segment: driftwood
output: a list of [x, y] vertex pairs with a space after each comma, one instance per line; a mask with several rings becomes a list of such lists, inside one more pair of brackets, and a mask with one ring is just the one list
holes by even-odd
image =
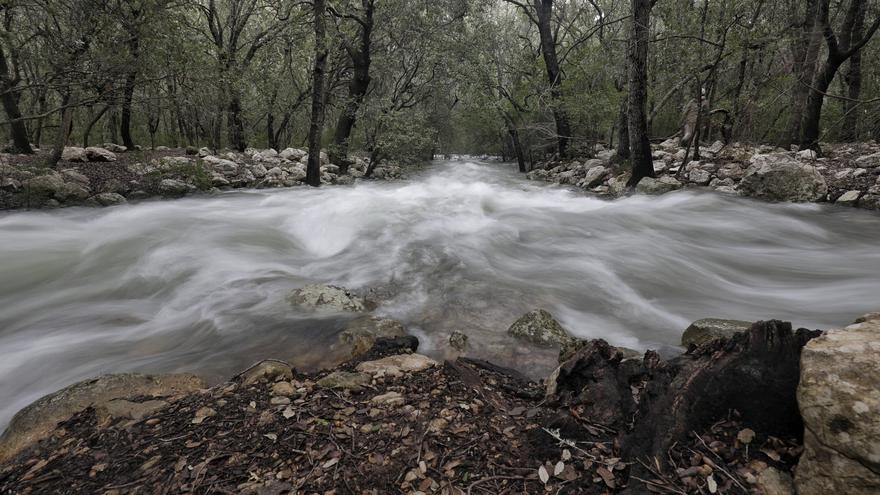
[[548, 385], [548, 398], [565, 408], [577, 407], [586, 418], [616, 431], [622, 457], [630, 459], [651, 458], [663, 463], [670, 448], [694, 431], [701, 431], [734, 410], [738, 411], [744, 422], [764, 434], [787, 438], [803, 436], [803, 425], [797, 408], [796, 393], [799, 376], [799, 360], [802, 347], [820, 333], [802, 329], [794, 332], [790, 323], [768, 321], [755, 323], [749, 331], [692, 348], [683, 356], [667, 361], [662, 361], [656, 353], [647, 352], [643, 360], [623, 359], [620, 353], [603, 341], [592, 341], [561, 366]]

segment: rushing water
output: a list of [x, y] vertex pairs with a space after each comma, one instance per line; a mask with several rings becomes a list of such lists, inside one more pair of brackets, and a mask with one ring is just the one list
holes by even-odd
[[278, 357], [308, 368], [320, 365], [344, 322], [337, 317], [318, 318], [297, 312], [284, 301], [289, 290], [310, 282], [331, 283], [374, 293], [382, 304], [378, 312], [402, 320], [422, 341], [423, 351], [443, 358], [449, 332], [460, 329], [471, 337], [471, 354], [516, 366], [537, 376], [547, 371], [550, 357], [512, 342], [504, 332], [519, 315], [538, 306], [548, 309], [576, 336], [605, 338], [614, 344], [640, 349], [674, 347], [687, 323], [706, 316], [754, 320], [780, 317], [814, 329], [846, 324], [862, 313], [880, 309], [880, 214], [814, 205], [774, 205], [714, 194], [686, 192], [605, 202], [562, 187], [525, 181], [506, 165], [445, 161], [409, 181], [328, 188], [241, 192], [175, 201], [144, 203], [106, 209], [70, 209], [48, 212], [12, 212], [0, 217], [0, 426], [29, 401], [75, 381], [102, 373], [125, 371], [194, 371], [219, 379], [261, 358]]

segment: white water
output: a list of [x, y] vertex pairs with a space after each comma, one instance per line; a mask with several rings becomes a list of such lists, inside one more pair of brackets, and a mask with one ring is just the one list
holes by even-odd
[[564, 188], [523, 181], [508, 165], [441, 163], [411, 181], [327, 188], [244, 192], [166, 202], [150, 202], [106, 209], [69, 209], [50, 212], [12, 212], [0, 217], [0, 428], [20, 408], [42, 395], [73, 382], [102, 373], [126, 371], [196, 371], [219, 379], [268, 356], [289, 360], [302, 366], [318, 366], [343, 323], [337, 318], [319, 319], [295, 312], [283, 299], [289, 290], [312, 281], [374, 291], [382, 313], [402, 320], [422, 340], [423, 350], [442, 358], [449, 332], [458, 328], [471, 336], [472, 355], [489, 358], [539, 376], [551, 365], [547, 355], [512, 343], [503, 332], [521, 314], [538, 306], [552, 311], [572, 333], [638, 349], [675, 346], [688, 323], [702, 317], [728, 317], [749, 320], [780, 318], [811, 328], [838, 326], [880, 306], [880, 214], [812, 205], [775, 205], [706, 193], [681, 192], [657, 198], [638, 197], [606, 202]]

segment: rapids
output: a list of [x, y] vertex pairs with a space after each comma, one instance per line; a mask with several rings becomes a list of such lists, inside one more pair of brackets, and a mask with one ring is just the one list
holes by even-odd
[[346, 319], [297, 313], [284, 299], [290, 290], [310, 282], [335, 284], [369, 293], [382, 304], [377, 312], [401, 320], [422, 342], [422, 352], [444, 358], [450, 331], [461, 330], [470, 336], [471, 354], [540, 376], [552, 367], [552, 355], [515, 344], [504, 332], [519, 315], [539, 306], [551, 311], [572, 334], [637, 349], [658, 348], [671, 352], [689, 322], [706, 316], [751, 320], [779, 318], [810, 328], [841, 326], [880, 306], [880, 214], [831, 206], [770, 204], [705, 192], [681, 192], [658, 197], [637, 196], [614, 201], [600, 200], [568, 188], [523, 180], [509, 165], [468, 162], [440, 162], [408, 180], [389, 183], [368, 182], [349, 187], [232, 192], [175, 201], [153, 201], [104, 209], [74, 208], [45, 212], [9, 212], [0, 216], [0, 429], [18, 410], [37, 398], [73, 382], [103, 373], [127, 371], [193, 371], [219, 380], [260, 359], [275, 356], [307, 369], [327, 365], [328, 351]]

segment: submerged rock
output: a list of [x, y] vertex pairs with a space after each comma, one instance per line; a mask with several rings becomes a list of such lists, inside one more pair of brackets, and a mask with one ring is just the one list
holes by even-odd
[[544, 347], [560, 347], [568, 344], [575, 339], [568, 335], [567, 333], [555, 318], [548, 312], [542, 309], [538, 309], [529, 312], [514, 322], [508, 330], [508, 334], [524, 341]]
[[452, 332], [449, 338], [449, 343], [451, 347], [459, 351], [464, 351], [467, 347], [469, 339], [467, 335], [460, 331], [457, 330]]
[[699, 320], [692, 323], [685, 331], [681, 339], [681, 346], [688, 347], [692, 344], [698, 346], [707, 342], [720, 338], [728, 338], [737, 333], [748, 331], [752, 327], [752, 322], [722, 319], [709, 318]]
[[403, 324], [395, 320], [370, 316], [366, 316], [356, 319], [350, 322], [339, 336], [339, 342], [351, 348], [351, 356], [355, 357], [363, 354], [370, 350], [379, 338], [393, 338], [406, 336], [406, 332]]
[[786, 153], [755, 155], [751, 161], [751, 165], [739, 185], [739, 190], [747, 195], [767, 200], [776, 201], [807, 202], [822, 200], [827, 195], [828, 189], [825, 179], [813, 166], [797, 161]]
[[797, 393], [799, 407], [805, 424], [804, 453], [797, 468], [795, 481], [799, 495], [815, 495], [835, 493], [861, 495], [880, 493], [880, 390], [880, 362], [876, 359], [880, 348], [880, 314], [864, 316], [863, 321], [840, 330], [832, 330], [808, 343], [803, 350], [801, 357], [801, 378]]
[[0, 438], [0, 461], [6, 460], [26, 446], [47, 436], [53, 431], [58, 423], [67, 419], [74, 414], [88, 407], [99, 409], [103, 407], [118, 411], [121, 404], [110, 404], [113, 400], [142, 396], [165, 397], [192, 392], [205, 387], [204, 382], [197, 376], [186, 374], [150, 375], [132, 373], [107, 375], [74, 384], [39, 399], [16, 414], [3, 434]]
[[310, 284], [294, 290], [287, 297], [288, 301], [293, 305], [312, 310], [332, 312], [366, 312], [366, 300], [353, 294], [349, 291], [340, 287], [317, 284]]

